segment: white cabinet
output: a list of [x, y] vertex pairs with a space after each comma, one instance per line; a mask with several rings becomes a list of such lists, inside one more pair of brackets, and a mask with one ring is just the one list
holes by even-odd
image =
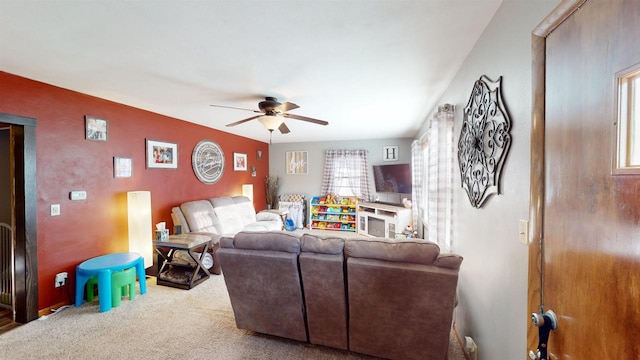
[[377, 237], [383, 237], [392, 239], [396, 239], [396, 234], [402, 233], [406, 226], [411, 224], [411, 209], [392, 205], [373, 203], [360, 203], [358, 206], [358, 233], [363, 235]]

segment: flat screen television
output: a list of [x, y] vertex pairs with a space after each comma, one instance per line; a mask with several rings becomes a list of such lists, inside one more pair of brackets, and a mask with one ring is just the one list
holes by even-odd
[[395, 164], [391, 165], [373, 165], [375, 186], [376, 192], [400, 193], [403, 194], [411, 194], [412, 190], [412, 180], [410, 164]]

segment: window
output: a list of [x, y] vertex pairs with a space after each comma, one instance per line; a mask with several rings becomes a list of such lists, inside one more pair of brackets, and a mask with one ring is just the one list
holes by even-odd
[[322, 188], [322, 194], [325, 195], [331, 193], [341, 196], [355, 196], [366, 201], [369, 201], [369, 182], [368, 177], [367, 154], [367, 150], [327, 150], [325, 156], [325, 164]]
[[617, 98], [617, 121], [615, 121], [617, 138], [616, 145], [614, 149], [613, 174], [640, 174], [640, 64], [630, 68], [617, 75], [617, 83], [618, 87]]

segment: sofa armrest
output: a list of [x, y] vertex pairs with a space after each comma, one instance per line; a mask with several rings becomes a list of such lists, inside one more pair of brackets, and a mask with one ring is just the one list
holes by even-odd
[[280, 215], [274, 212], [266, 210], [264, 210], [256, 214], [256, 221], [282, 221], [282, 219]]
[[199, 231], [200, 232], [191, 232], [191, 234], [198, 235], [203, 235], [210, 236], [211, 238], [212, 245], [215, 244], [219, 243], [221, 238], [224, 236], [216, 233]]
[[182, 233], [189, 233], [190, 229], [187, 222], [185, 217], [180, 207], [174, 207], [173, 206], [171, 215], [174, 226], [174, 230], [176, 225], [180, 225], [181, 227]]

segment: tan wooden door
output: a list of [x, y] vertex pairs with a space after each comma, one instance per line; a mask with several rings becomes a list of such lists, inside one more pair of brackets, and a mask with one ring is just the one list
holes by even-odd
[[[554, 17], [540, 25], [548, 29], [542, 38], [534, 35], [534, 108], [533, 113], [531, 218], [533, 227], [529, 262], [529, 311], [538, 311], [542, 294], [544, 310], [551, 309], [558, 315], [559, 330], [550, 334], [549, 359], [640, 359], [640, 175], [612, 175], [611, 166], [616, 115], [615, 93], [616, 73], [640, 62], [640, 0], [563, 1]], [[528, 349], [535, 349], [537, 344], [537, 329], [531, 324], [528, 334]]]

